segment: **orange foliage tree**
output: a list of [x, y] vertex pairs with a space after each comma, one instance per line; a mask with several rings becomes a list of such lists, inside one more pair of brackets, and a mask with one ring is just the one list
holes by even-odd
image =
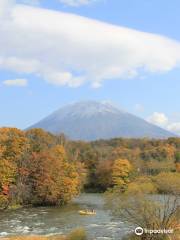
[[18, 176], [18, 165], [21, 158], [21, 157], [25, 151], [26, 152], [29, 146], [28, 144], [28, 140], [25, 136], [24, 132], [18, 129], [14, 128], [1, 128], [0, 131], [0, 190], [1, 200], [3, 197], [8, 204], [13, 200], [14, 196], [14, 189], [16, 185]]
[[67, 156], [66, 151], [63, 146], [58, 144], [60, 142], [60, 138], [55, 136], [40, 129], [33, 129], [26, 132], [13, 128], [1, 128], [0, 131], [0, 206], [6, 207], [11, 204], [16, 204], [53, 205], [64, 204], [69, 201], [73, 197], [79, 193], [84, 172], [83, 168], [83, 164], [77, 161], [71, 161]]

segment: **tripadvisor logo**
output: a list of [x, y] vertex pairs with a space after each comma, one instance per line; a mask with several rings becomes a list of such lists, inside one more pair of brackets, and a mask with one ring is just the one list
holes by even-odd
[[136, 235], [141, 236], [143, 233], [152, 235], [153, 234], [171, 234], [175, 231], [172, 229], [153, 229], [155, 230], [149, 229], [145, 229], [147, 228], [143, 229], [142, 227], [137, 227], [134, 232], [135, 232]]
[[139, 227], [138, 226], [135, 230], [135, 234], [139, 236], [143, 234], [144, 231], [143, 228]]

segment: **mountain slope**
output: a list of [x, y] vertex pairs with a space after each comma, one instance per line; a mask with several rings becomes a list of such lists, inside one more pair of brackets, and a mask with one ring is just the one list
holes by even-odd
[[47, 117], [29, 128], [42, 128], [55, 134], [60, 133], [64, 133], [72, 139], [86, 140], [107, 139], [118, 137], [141, 138], [145, 137], [154, 138], [165, 138], [174, 136], [174, 134], [169, 132], [146, 121], [140, 118], [126, 112], [122, 111], [108, 103], [103, 103], [92, 101], [85, 102], [80, 102], [68, 105], [60, 109]]

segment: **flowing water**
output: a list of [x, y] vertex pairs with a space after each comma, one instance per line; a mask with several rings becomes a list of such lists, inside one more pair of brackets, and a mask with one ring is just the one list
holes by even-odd
[[[35, 208], [25, 208], [21, 209], [2, 212], [0, 214], [0, 236], [17, 235], [45, 235], [64, 234], [68, 233], [73, 229], [80, 227], [84, 227], [86, 230], [90, 239], [95, 240], [100, 240], [104, 239], [109, 240], [118, 240], [122, 239], [122, 236], [127, 234], [130, 230], [124, 223], [119, 220], [112, 218], [110, 211], [104, 208], [104, 200], [102, 194], [83, 194], [77, 198], [70, 204], [64, 207], [58, 208], [47, 207]], [[81, 209], [86, 209], [86, 208], [95, 210], [97, 214], [94, 216], [82, 216], [77, 212]]]

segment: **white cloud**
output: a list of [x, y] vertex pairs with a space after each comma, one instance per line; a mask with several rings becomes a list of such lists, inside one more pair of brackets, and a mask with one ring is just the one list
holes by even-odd
[[14, 57], [10, 57], [2, 58], [0, 56], [0, 69], [1, 67], [6, 70], [11, 69], [9, 70], [15, 71], [19, 73], [30, 73], [37, 72], [40, 67], [40, 65], [39, 61], [31, 59], [26, 59]]
[[159, 126], [160, 127], [162, 127], [176, 134], [179, 134], [180, 136], [180, 122], [174, 122], [169, 120], [169, 119], [164, 113], [154, 112], [151, 116], [147, 118], [147, 122], [148, 120], [149, 122]]
[[168, 130], [175, 133], [180, 135], [180, 122], [176, 122], [174, 123], [170, 123], [167, 127]]
[[64, 4], [65, 5], [73, 7], [78, 7], [83, 5], [87, 5], [97, 1], [98, 0], [59, 0], [59, 2]]
[[22, 3], [32, 5], [39, 5], [40, 4], [40, 0], [18, 0]]
[[59, 85], [66, 85], [72, 87], [77, 87], [83, 84], [87, 83], [96, 88], [101, 86], [104, 80], [117, 79], [133, 78], [141, 73], [145, 75], [152, 72], [157, 72], [157, 73], [169, 71], [180, 66], [180, 43], [162, 36], [138, 31], [97, 21], [71, 14], [17, 4], [13, 5], [13, 1], [4, 0], [0, 0], [1, 13], [0, 30], [0, 69], [4, 69], [14, 71], [20, 73], [33, 74], [43, 79], [49, 83]]
[[20, 87], [26, 87], [28, 83], [27, 79], [13, 79], [11, 80], [7, 80], [3, 81], [3, 85], [5, 85], [9, 87], [15, 87], [13, 86]]
[[154, 112], [148, 119], [148, 121], [152, 123], [162, 127], [167, 125], [168, 123], [168, 119], [164, 113]]
[[3, 18], [5, 18], [4, 21], [6, 18], [6, 21], [9, 17], [11, 13], [11, 10], [15, 3], [15, 0], [0, 0], [0, 24]]

